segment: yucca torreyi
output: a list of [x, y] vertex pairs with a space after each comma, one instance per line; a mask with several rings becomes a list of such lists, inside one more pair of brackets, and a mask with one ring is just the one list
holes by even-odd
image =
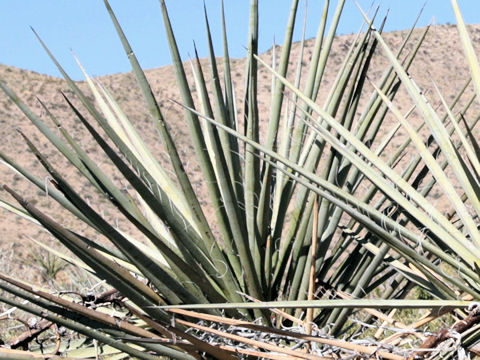
[[[191, 359], [199, 356], [227, 358], [240, 354], [269, 358], [286, 357], [309, 358], [356, 352], [367, 356], [373, 354], [392, 359], [426, 355], [395, 342], [389, 350], [378, 350], [377, 342], [361, 346], [350, 341], [376, 320], [391, 322], [398, 328], [406, 327], [379, 309], [430, 308], [434, 318], [447, 310], [463, 309], [479, 298], [480, 278], [478, 271], [480, 234], [478, 228], [478, 146], [472, 133], [477, 119], [465, 118], [472, 101], [464, 100], [467, 84], [450, 105], [442, 98], [444, 109], [435, 110], [407, 72], [428, 30], [428, 27], [407, 54], [406, 47], [412, 41], [413, 27], [394, 54], [366, 15], [365, 31], [356, 36], [323, 105], [317, 100], [344, 1], [338, 1], [328, 29], [326, 16], [331, 7], [326, 0], [311, 56], [305, 65], [302, 40], [298, 58], [291, 59], [293, 31], [297, 21], [298, 0], [292, 1], [284, 43], [278, 55], [274, 46], [270, 66], [258, 53], [258, 2], [252, 1], [243, 95], [234, 90], [225, 26], [223, 21], [223, 60], [216, 59], [206, 12], [205, 16], [209, 49], [208, 66], [197, 58], [182, 64], [164, 1], [159, 1], [181, 98], [172, 101], [184, 114], [183, 120], [166, 118], [109, 4], [105, 1], [170, 164], [161, 165], [107, 89], [84, 74], [95, 104], [64, 71], [39, 37], [40, 42], [62, 73], [76, 98], [64, 95], [66, 103], [128, 185], [126, 192], [96, 163], [46, 107], [45, 111], [60, 135], [35, 114], [1, 80], [0, 87], [98, 193], [107, 198], [141, 239], [121, 231], [104, 218], [24, 133], [25, 141], [53, 180], [48, 185], [1, 152], [1, 160], [30, 181], [103, 238], [108, 244], [94, 241], [72, 228], [67, 228], [30, 203], [9, 186], [3, 186], [22, 206], [18, 209], [4, 197], [2, 206], [42, 226], [79, 258], [64, 258], [108, 283], [118, 294], [107, 299], [120, 306], [111, 317], [106, 303], [79, 303], [73, 297], [58, 296], [4, 274], [0, 276], [0, 289], [26, 301], [22, 303], [2, 294], [0, 300], [101, 342], [107, 355], [153, 359], [159, 355]], [[170, 131], [176, 120], [187, 123], [210, 204], [201, 204]], [[475, 90], [479, 90], [478, 64], [456, 1], [452, 1]], [[424, 123], [413, 125], [394, 103], [399, 87], [405, 87]], [[271, 105], [268, 114], [259, 114], [258, 91], [260, 69], [272, 74]], [[390, 61], [380, 80], [373, 82], [368, 75], [374, 52], [382, 51]], [[432, 203], [428, 195], [435, 185], [447, 195], [452, 208], [451, 214], [442, 214]], [[95, 352], [81, 341], [78, 349], [61, 349], [71, 357], [93, 357]], [[396, 152], [385, 152], [400, 126], [408, 135]], [[468, 349], [478, 341], [478, 331], [466, 329], [461, 345]], [[406, 299], [413, 289], [420, 289], [434, 300]], [[408, 150], [413, 153], [401, 172], [395, 167]], [[389, 112], [399, 123], [390, 128], [383, 122]], [[297, 326], [297, 331], [281, 330], [286, 325]], [[239, 334], [237, 329], [248, 329], [252, 336]], [[338, 338], [309, 336], [313, 332]], [[456, 356], [451, 348], [441, 356]], [[212, 217], [205, 216], [206, 208], [213, 209]], [[305, 342], [307, 352], [296, 349]], [[455, 181], [447, 176], [447, 171], [454, 173]], [[268, 125], [259, 123], [268, 116]]]

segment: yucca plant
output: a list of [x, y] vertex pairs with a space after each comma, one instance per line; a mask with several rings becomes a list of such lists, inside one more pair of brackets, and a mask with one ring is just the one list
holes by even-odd
[[[124, 358], [155, 359], [161, 356], [184, 359], [241, 357], [323, 359], [374, 357], [393, 359], [434, 357], [452, 358], [477, 344], [479, 315], [473, 302], [480, 297], [480, 235], [477, 216], [480, 212], [478, 147], [473, 130], [477, 120], [466, 113], [475, 98], [465, 99], [466, 85], [453, 102], [436, 111], [407, 73], [428, 29], [415, 41], [411, 28], [399, 49], [391, 50], [365, 14], [365, 29], [354, 40], [324, 103], [317, 101], [344, 1], [337, 2], [329, 29], [326, 18], [332, 6], [326, 1], [311, 56], [304, 62], [304, 39], [297, 59], [291, 59], [294, 27], [297, 23], [298, 0], [292, 1], [284, 43], [278, 55], [273, 47], [271, 60], [258, 54], [258, 1], [252, 0], [243, 93], [234, 90], [225, 24], [223, 18], [223, 59], [216, 58], [206, 12], [205, 17], [209, 51], [208, 61], [193, 58], [190, 64], [181, 61], [165, 2], [159, 1], [181, 98], [170, 100], [183, 114], [183, 118], [166, 118], [107, 0], [105, 4], [127, 55], [169, 162], [163, 165], [151, 151], [107, 88], [84, 74], [93, 100], [68, 76], [39, 37], [40, 42], [63, 75], [75, 97], [63, 95], [68, 106], [124, 180], [122, 186], [97, 164], [46, 106], [45, 112], [58, 133], [27, 107], [2, 80], [0, 87], [50, 142], [91, 185], [90, 190], [109, 200], [131, 230], [123, 232], [87, 201], [87, 195], [72, 186], [66, 173], [42, 152], [27, 135], [20, 133], [37, 159], [49, 173], [50, 183], [17, 164], [8, 154], [0, 153], [3, 163], [26, 178], [90, 228], [102, 241], [63, 225], [6, 184], [4, 188], [22, 207], [18, 207], [4, 196], [3, 207], [46, 229], [77, 257], [42, 246], [109, 285], [102, 294], [59, 295], [4, 274], [0, 274], [1, 301], [82, 335], [42, 351], [75, 358]], [[183, 126], [186, 121], [209, 202], [202, 204], [171, 133], [172, 127]], [[480, 82], [478, 64], [456, 2], [452, 0], [461, 38], [472, 73], [471, 81], [478, 94]], [[430, 339], [424, 331], [425, 324], [451, 312], [464, 321]], [[259, 112], [259, 73], [271, 74], [271, 103], [268, 113]], [[368, 77], [372, 57], [378, 50], [385, 54], [390, 64], [377, 82]], [[411, 324], [393, 317], [392, 310], [429, 308], [427, 315]], [[441, 189], [451, 203], [451, 213], [443, 214], [431, 203], [431, 189]], [[412, 100], [412, 110], [406, 115], [399, 111], [394, 100], [400, 87], [406, 88]], [[18, 359], [39, 356], [0, 349], [1, 356]], [[408, 133], [399, 147], [390, 145], [400, 127]], [[415, 111], [424, 122], [413, 124], [407, 117]], [[396, 126], [384, 121], [389, 113], [395, 117]], [[453, 337], [453, 329], [458, 335], [454, 344], [443, 341]], [[407, 43], [414, 46], [406, 53]]]

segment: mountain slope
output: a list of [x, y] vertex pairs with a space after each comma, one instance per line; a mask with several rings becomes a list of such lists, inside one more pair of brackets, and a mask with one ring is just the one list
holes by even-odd
[[[469, 75], [455, 26], [437, 26], [431, 28], [410, 72], [412, 77], [436, 106], [439, 102], [432, 85], [432, 79], [438, 85], [447, 101], [451, 101], [462, 87]], [[60, 93], [62, 90], [68, 97], [73, 95], [63, 80], [7, 66], [0, 66], [0, 76], [41, 119], [50, 124], [48, 117], [35, 98], [40, 98], [61, 123], [87, 151], [98, 164], [117, 181], [113, 168], [108, 161], [100, 156], [98, 150], [77, 120], [73, 117]], [[40, 149], [46, 150], [50, 161], [55, 164], [76, 188], [85, 192], [85, 196], [92, 198], [92, 203], [104, 212], [106, 217], [114, 221], [119, 218], [119, 227], [123, 226], [121, 218], [115, 211], [106, 205], [106, 200], [95, 196], [87, 185], [78, 180], [74, 173], [69, 173], [65, 163], [47, 143], [45, 139], [5, 95], [0, 92], [0, 134], [3, 140], [0, 146], [0, 150], [48, 182], [48, 176], [40, 167], [20, 136], [15, 130], [19, 129], [35, 142]], [[182, 110], [169, 99], [179, 99], [171, 66], [146, 71], [147, 76], [171, 129], [195, 188], [201, 195], [204, 191], [202, 177], [193, 158], [193, 150], [182, 115]], [[99, 81], [111, 92], [161, 161], [167, 161], [152, 123], [148, 115], [132, 74], [127, 73], [100, 77]], [[1, 270], [20, 271], [24, 265], [17, 258], [27, 259], [40, 250], [30, 245], [29, 238], [41, 239], [49, 243], [49, 235], [10, 214], [2, 211], [0, 215], [0, 264], [4, 264]], [[74, 221], [37, 188], [25, 182], [6, 167], [2, 166], [0, 181], [11, 186], [40, 205], [47, 212], [65, 224], [94, 237], [92, 232]], [[356, 35], [344, 35], [336, 38], [317, 102], [323, 103], [352, 42]], [[271, 76], [266, 69], [261, 69], [259, 89], [260, 95], [259, 112], [262, 122], [268, 121], [268, 105], [270, 101]], [[232, 72], [238, 99], [244, 95], [244, 60], [238, 59], [233, 62]], [[387, 60], [379, 52], [373, 60], [369, 77], [372, 81], [378, 80], [387, 66]], [[385, 38], [394, 51], [400, 46], [407, 32], [400, 31], [385, 34]], [[402, 90], [395, 101], [404, 114], [411, 108], [412, 103], [407, 94]], [[291, 74], [295, 72], [299, 50], [299, 44], [294, 45], [291, 61]], [[473, 43], [480, 44], [480, 26], [470, 26]], [[308, 42], [302, 62], [308, 67], [313, 41]], [[416, 29], [414, 35], [415, 40], [420, 37], [425, 29]], [[270, 63], [271, 51], [262, 56]], [[78, 83], [83, 90], [87, 90], [85, 83]], [[29, 273], [35, 281], [39, 274]], [[416, 123], [415, 112], [411, 118], [412, 123]], [[185, 65], [189, 74], [189, 63]], [[468, 114], [475, 115], [474, 109]], [[241, 103], [238, 110], [241, 116]], [[211, 211], [206, 205], [207, 214]], [[413, 48], [414, 40], [408, 50]], [[2, 192], [3, 199], [8, 197]]]

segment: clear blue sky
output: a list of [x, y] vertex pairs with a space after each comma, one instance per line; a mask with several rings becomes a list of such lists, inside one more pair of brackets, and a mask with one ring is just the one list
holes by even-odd
[[[81, 75], [72, 58], [70, 48], [75, 52], [91, 75], [100, 75], [130, 71], [129, 65], [101, 0], [3, 0], [0, 15], [0, 26], [1, 42], [0, 63], [56, 76], [60, 76], [38, 43], [29, 27], [34, 27], [58, 59], [74, 79], [81, 79]], [[148, 69], [170, 64], [170, 57], [164, 35], [159, 0], [111, 0], [111, 4], [119, 19], [143, 67]], [[183, 58], [188, 59], [192, 53], [192, 40], [196, 42], [202, 57], [206, 55], [202, 0], [166, 0]], [[282, 43], [291, 0], [260, 0], [260, 50], [264, 51], [272, 47], [274, 37], [277, 43]], [[247, 41], [249, 0], [225, 0], [226, 14], [231, 56], [243, 58]], [[386, 31], [410, 28], [423, 4], [424, 0], [381, 0], [373, 3], [380, 6], [382, 16], [390, 8]], [[440, 24], [455, 23], [450, 0], [428, 0], [418, 26], [424, 26], [431, 22]], [[357, 32], [363, 20], [353, 0], [347, 0], [338, 34]], [[315, 37], [324, 0], [309, 0], [307, 38]], [[467, 23], [480, 23], [480, 0], [458, 0]], [[220, 0], [205, 0], [213, 31], [220, 35]], [[372, 0], [358, 0], [359, 4], [367, 11], [371, 4]], [[296, 39], [300, 39], [301, 20], [297, 26]], [[221, 55], [221, 42], [217, 41], [217, 55]], [[332, 14], [337, 1], [331, 0]], [[301, 0], [303, 10], [305, 0]]]

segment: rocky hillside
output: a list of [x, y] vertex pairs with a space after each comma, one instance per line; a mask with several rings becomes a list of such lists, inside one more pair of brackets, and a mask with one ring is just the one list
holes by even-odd
[[[440, 104], [432, 85], [433, 81], [438, 85], [447, 101], [451, 101], [463, 86], [469, 75], [456, 28], [452, 26], [437, 26], [431, 28], [423, 45], [412, 66], [410, 74], [435, 105]], [[72, 95], [64, 80], [0, 64], [0, 78], [39, 116], [48, 123], [52, 124], [36, 98], [42, 100], [61, 123], [99, 164], [121, 185], [120, 178], [105, 159], [101, 157], [79, 122], [75, 120], [62, 98], [60, 91]], [[87, 185], [81, 182], [73, 171], [69, 172], [64, 162], [29, 121], [4, 94], [0, 91], [0, 150], [42, 178], [48, 179], [15, 129], [19, 129], [35, 142], [63, 172], [78, 190], [88, 195], [91, 191]], [[44, 253], [33, 245], [30, 239], [40, 239], [52, 244], [51, 239], [38, 228], [13, 215], [2, 210], [0, 214], [0, 270], [17, 272], [27, 266], [36, 265], [34, 258]], [[146, 71], [147, 75], [184, 158], [189, 172], [198, 192], [202, 193], [202, 178], [192, 158], [192, 148], [180, 109], [169, 100], [179, 98], [175, 85], [175, 79], [171, 66]], [[161, 160], [166, 161], [159, 142], [131, 73], [100, 77], [99, 81], [111, 91], [128, 116]], [[1, 165], [0, 182], [7, 184], [34, 201], [47, 212], [66, 225], [88, 233], [88, 229], [80, 226], [57, 208], [50, 199], [37, 188], [27, 183], [5, 166]], [[355, 35], [344, 35], [336, 38], [322, 85], [320, 90], [319, 103], [324, 101]], [[262, 120], [267, 120], [270, 97], [271, 75], [264, 68], [260, 74], [260, 98], [259, 111]], [[238, 99], [244, 95], [244, 60], [238, 59], [233, 62], [233, 75]], [[388, 64], [386, 60], [379, 51], [373, 60], [369, 77], [373, 81], [378, 80]], [[407, 33], [401, 31], [385, 34], [385, 38], [392, 49], [398, 49]], [[395, 102], [405, 112], [413, 105], [406, 93], [401, 92]], [[114, 220], [117, 216], [102, 199], [97, 199], [95, 206]], [[470, 31], [474, 44], [480, 44], [480, 26], [471, 26]], [[309, 41], [302, 61], [308, 65], [314, 41]], [[295, 69], [298, 58], [299, 45], [295, 44], [290, 68]], [[420, 38], [425, 29], [416, 29], [414, 39]], [[0, 192], [1, 198], [10, 199], [5, 192]], [[270, 52], [263, 55], [267, 60], [272, 56]], [[87, 90], [85, 83], [79, 83], [80, 88]], [[414, 40], [409, 48], [413, 49]], [[125, 226], [120, 220], [120, 227]]]

